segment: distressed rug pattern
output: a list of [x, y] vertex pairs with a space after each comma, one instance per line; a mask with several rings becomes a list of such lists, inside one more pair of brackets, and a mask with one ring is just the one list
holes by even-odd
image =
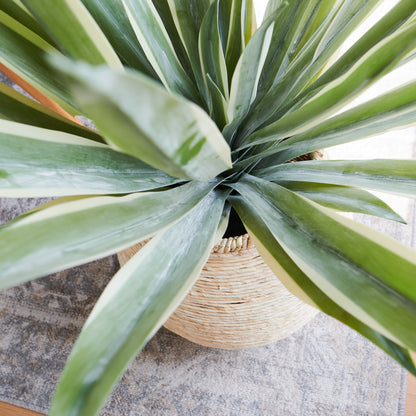
[[[386, 355], [353, 331], [323, 314], [319, 314], [313, 321], [293, 335], [272, 345], [254, 349], [238, 351], [215, 350], [193, 344], [164, 329], [160, 330], [129, 368], [102, 412], [104, 416], [126, 416], [131, 415], [154, 416], [212, 416], [225, 415], [258, 416], [371, 415], [384, 416], [403, 415], [404, 411], [407, 373]], [[0, 400], [45, 413], [66, 359], [81, 327], [102, 290], [119, 267], [115, 256], [107, 258], [24, 284], [0, 293]], [[0, 203], [0, 219], [2, 223], [42, 202], [41, 200], [22, 200], [2, 199]], [[394, 234], [404, 242], [411, 243], [410, 229], [395, 224]]]

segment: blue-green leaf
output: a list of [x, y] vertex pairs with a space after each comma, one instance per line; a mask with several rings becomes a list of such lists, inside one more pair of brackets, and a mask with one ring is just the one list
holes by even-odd
[[371, 328], [347, 312], [338, 305], [313, 283], [309, 277], [304, 273], [288, 255], [271, 232], [265, 223], [257, 213], [257, 209], [249, 204], [242, 197], [232, 197], [232, 203], [241, 218], [251, 237], [254, 241], [257, 249], [263, 258], [276, 275], [289, 290], [300, 298], [355, 330], [368, 339], [388, 354], [409, 371], [416, 376], [416, 369], [412, 359], [408, 351]]
[[360, 187], [387, 192], [405, 195], [411, 197], [416, 197], [416, 160], [409, 159], [373, 159], [371, 160], [354, 160], [338, 161], [334, 160], [326, 161], [303, 161], [292, 163], [284, 164], [272, 167], [258, 169], [253, 171], [256, 175], [266, 180], [279, 182], [292, 181], [311, 182]]
[[160, 188], [181, 182], [159, 170], [155, 169], [132, 157], [114, 150], [109, 146], [66, 133], [0, 120], [0, 197], [38, 197], [72, 195], [123, 194]]
[[416, 317], [416, 258], [415, 251], [391, 238], [372, 229], [336, 214], [278, 185], [248, 175], [234, 185], [236, 189], [250, 205], [254, 207], [282, 248], [317, 287], [342, 308], [359, 320], [399, 345], [412, 349], [416, 349], [416, 333], [413, 328]]
[[135, 356], [176, 308], [197, 279], [215, 241], [216, 231], [221, 218], [224, 201], [223, 197], [211, 194], [180, 221], [158, 235], [135, 255], [114, 277], [101, 296], [86, 323], [74, 347], [58, 387], [51, 407], [50, 416], [63, 416], [76, 415], [92, 416], [97, 414], [105, 399], [128, 365]]
[[91, 118], [107, 141], [122, 151], [136, 157], [153, 166], [177, 177], [208, 181], [231, 167], [230, 149], [215, 124], [201, 108], [179, 96], [167, 92], [163, 87], [141, 74], [130, 71], [120, 73], [104, 67], [96, 68], [85, 64], [58, 61], [58, 67], [70, 77], [74, 98], [87, 116]]
[[181, 218], [198, 204], [217, 185], [192, 182], [166, 191], [136, 193], [118, 197], [114, 196], [99, 196], [75, 200], [46, 207], [0, 228], [0, 288], [4, 289], [44, 275], [81, 264], [117, 252], [153, 235]]

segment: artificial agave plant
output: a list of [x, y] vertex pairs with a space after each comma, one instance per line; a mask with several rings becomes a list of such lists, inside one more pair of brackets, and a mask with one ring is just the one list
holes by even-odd
[[[356, 211], [400, 221], [400, 217], [366, 189], [416, 196], [416, 160], [310, 161], [287, 162], [320, 149], [360, 139], [395, 128], [413, 125], [416, 121], [416, 81], [345, 111], [339, 111], [378, 79], [412, 58], [416, 52], [415, 0], [401, 0], [342, 55], [336, 55], [345, 40], [381, 1], [377, 0], [270, 0], [263, 23], [256, 30], [252, 0], [0, 0], [0, 69], [37, 99], [38, 103], [1, 84], [0, 89], [0, 197], [61, 197], [8, 223], [0, 229], [0, 287], [5, 288], [116, 252], [149, 237], [154, 237], [111, 281], [96, 305], [74, 347], [51, 405], [51, 415], [95, 415], [128, 364], [167, 318], [194, 283], [211, 250], [224, 231], [230, 207], [235, 209], [271, 269], [283, 269], [284, 283], [297, 296], [364, 335], [410, 371], [416, 373], [407, 349], [416, 350], [416, 252], [388, 237], [339, 215], [336, 211]], [[81, 126], [75, 114], [92, 119], [97, 129]]]

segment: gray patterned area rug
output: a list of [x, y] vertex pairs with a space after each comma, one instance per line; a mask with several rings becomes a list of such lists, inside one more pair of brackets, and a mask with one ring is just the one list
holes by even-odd
[[[404, 415], [407, 374], [391, 359], [359, 335], [332, 319], [320, 314], [304, 328], [288, 338], [266, 347], [237, 351], [216, 350], [195, 345], [162, 328], [132, 364], [101, 413], [106, 416], [127, 416], [131, 415], [152, 416], [226, 416], [230, 415], [249, 416], [376, 415], [383, 416]], [[119, 265], [114, 256], [84, 266], [64, 271], [5, 291], [0, 294], [0, 400], [45, 413], [67, 356], [85, 320], [99, 295]], [[0, 200], [0, 219], [1, 223], [35, 206], [40, 200]], [[395, 235], [406, 243], [411, 243], [409, 229], [396, 224]]]

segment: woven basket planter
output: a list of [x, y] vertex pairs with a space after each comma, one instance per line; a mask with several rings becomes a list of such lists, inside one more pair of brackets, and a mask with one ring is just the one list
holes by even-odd
[[[224, 239], [214, 248], [195, 285], [178, 308], [165, 324], [166, 328], [191, 341], [204, 346], [226, 349], [240, 349], [266, 345], [289, 335], [311, 320], [317, 313], [316, 309], [304, 303], [287, 291], [283, 285], [264, 262], [248, 235]], [[141, 243], [118, 254], [121, 266], [128, 261], [145, 243]]]
[[[211, 254], [196, 283], [180, 305], [164, 325], [169, 330], [195, 343], [205, 346], [224, 349], [242, 349], [266, 345], [288, 336], [302, 327], [314, 317], [318, 311], [300, 300], [288, 291], [265, 263], [248, 234], [237, 237], [225, 238], [211, 250]], [[118, 257], [121, 267], [147, 243], [143, 242], [118, 253]], [[327, 155], [320, 152], [314, 152], [297, 158], [287, 163], [305, 160], [328, 158]]]

